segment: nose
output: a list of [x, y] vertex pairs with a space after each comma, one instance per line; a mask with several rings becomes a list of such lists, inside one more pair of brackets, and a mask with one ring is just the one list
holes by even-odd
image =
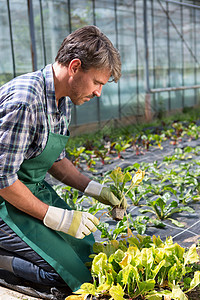
[[99, 85], [99, 86], [96, 90], [95, 88], [94, 94], [95, 96], [100, 97], [101, 96], [102, 86], [103, 85]]

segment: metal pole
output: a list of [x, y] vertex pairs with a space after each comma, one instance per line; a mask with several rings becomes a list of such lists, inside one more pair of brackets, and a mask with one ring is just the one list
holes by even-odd
[[174, 4], [176, 4], [188, 7], [193, 8], [200, 9], [200, 6], [187, 3], [177, 1], [167, 0], [161, 0], [163, 1]]
[[150, 121], [152, 119], [151, 108], [151, 96], [150, 92], [149, 75], [149, 60], [148, 53], [149, 55], [148, 46], [148, 38], [147, 19], [147, 1], [145, 0], [143, 0], [143, 11], [144, 29], [144, 39], [145, 57], [145, 73], [146, 85], [145, 104], [145, 115], [146, 121]]
[[16, 75], [15, 59], [14, 52], [13, 38], [12, 31], [12, 25], [11, 18], [10, 9], [10, 5], [9, 0], [7, 0], [7, 5], [8, 15], [9, 27], [10, 35], [11, 51], [12, 56], [13, 72], [13, 77], [17, 76]]
[[43, 53], [43, 58], [44, 64], [45, 66], [47, 62], [46, 57], [46, 53], [45, 40], [44, 29], [43, 14], [42, 0], [39, 0], [40, 12], [40, 17], [41, 29], [42, 37]]
[[33, 11], [32, 0], [27, 0], [28, 4], [28, 10], [29, 22], [30, 36], [31, 42], [30, 40], [31, 46], [30, 44], [31, 48], [32, 65], [32, 70], [35, 71], [37, 70], [37, 59], [36, 46], [35, 41], [34, 24], [34, 20]]
[[160, 5], [167, 16], [169, 18], [170, 22], [176, 31], [177, 33], [180, 37], [182, 41], [190, 53], [192, 57], [193, 57], [195, 61], [198, 65], [199, 67], [200, 65], [200, 64], [197, 58], [194, 54], [190, 46], [186, 41], [183, 36], [177, 28], [177, 27], [174, 22], [173, 22], [171, 18], [164, 7], [163, 6], [161, 0], [157, 0]]
[[[170, 36], [169, 27], [170, 29], [169, 24], [169, 20], [167, 17], [167, 46], [168, 62], [168, 87], [172, 86], [171, 85], [170, 73], [171, 67], [170, 60], [171, 62], [170, 57]], [[171, 111], [171, 94], [172, 93], [168, 92], [168, 110]], [[169, 10], [168, 3], [166, 3], [166, 7], [168, 14], [169, 12]]]
[[[68, 0], [68, 17], [69, 33], [73, 32], [72, 31], [72, 27], [71, 14], [71, 2], [72, 1]], [[76, 105], [73, 105], [73, 112], [74, 122], [75, 126], [79, 125], [77, 123], [77, 109]]]
[[148, 37], [147, 20], [147, 0], [143, 0], [143, 10], [144, 28], [144, 39], [145, 57], [145, 75], [146, 91], [148, 94], [150, 89], [149, 78], [149, 59], [148, 42]]
[[[118, 25], [117, 10], [117, 0], [115, 0], [114, 3], [115, 20], [115, 24], [116, 40], [116, 47], [117, 49], [119, 45], [118, 44]], [[120, 87], [120, 81], [118, 81], [118, 94], [119, 106], [118, 110], [119, 114], [119, 119], [121, 119], [121, 102]]]
[[191, 86], [186, 86], [174, 87], [164, 88], [150, 89], [149, 92], [152, 93], [157, 93], [171, 91], [169, 92], [174, 91], [182, 90], [195, 89], [199, 89], [200, 87], [200, 85], [195, 85]]
[[[97, 111], [97, 118], [99, 126], [100, 129], [101, 121], [101, 116], [100, 111], [101, 107], [100, 103], [101, 105], [100, 101], [101, 97], [96, 97]], [[96, 25], [96, 21], [95, 8], [95, 0], [92, 0], [92, 11], [93, 21], [93, 25], [97, 26]]]
[[96, 20], [95, 7], [95, 0], [92, 0], [92, 5], [93, 19], [93, 23], [96, 27]]
[[[196, 26], [197, 22], [195, 21], [197, 21], [196, 16], [196, 9], [193, 8], [194, 16], [193, 14], [194, 20], [194, 53], [196, 57], [197, 53], [197, 30]], [[197, 67], [195, 63], [194, 68], [194, 76], [195, 86], [197, 83]], [[197, 104], [197, 90], [195, 90], [195, 104]], [[196, 1], [193, 2], [196, 3]]]
[[[157, 87], [156, 86], [156, 79], [155, 62], [155, 35], [154, 26], [155, 28], [154, 23], [154, 9], [153, 0], [151, 0], [151, 21], [152, 25], [151, 23], [152, 39], [152, 60], [153, 76], [153, 88]], [[155, 111], [156, 109], [156, 103], [155, 94], [153, 94], [153, 107]]]
[[71, 5], [70, 0], [68, 0], [68, 17], [69, 23], [68, 21], [69, 27], [69, 31], [71, 34], [72, 30], [71, 19]]
[[138, 51], [137, 34], [137, 29], [136, 12], [136, 1], [133, 0], [134, 14], [134, 27], [135, 43], [135, 50], [136, 56], [135, 54], [136, 64], [136, 86], [137, 102], [137, 114], [139, 114], [139, 73], [138, 64], [139, 66], [138, 61]]
[[[182, 86], [184, 86], [184, 48], [183, 39], [181, 39], [181, 50], [182, 66]], [[183, 34], [183, 6], [180, 7], [181, 19], [181, 35], [184, 39]], [[182, 96], [182, 109], [184, 106], [184, 99], [185, 95], [183, 91]]]

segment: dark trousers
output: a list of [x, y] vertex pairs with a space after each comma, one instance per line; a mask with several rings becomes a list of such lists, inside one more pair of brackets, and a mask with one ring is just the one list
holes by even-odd
[[[18, 236], [16, 234], [0, 217], [0, 249], [8, 251], [8, 255], [14, 256], [12, 263], [13, 270], [15, 275], [30, 281], [41, 284], [55, 286], [59, 286], [66, 285], [62, 279], [50, 265], [31, 248]], [[1, 250], [0, 253], [1, 256]]]

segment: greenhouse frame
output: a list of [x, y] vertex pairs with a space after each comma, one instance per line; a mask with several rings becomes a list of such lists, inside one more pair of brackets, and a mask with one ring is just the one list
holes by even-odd
[[153, 117], [161, 116], [163, 112], [171, 112], [197, 106], [200, 100], [199, 90], [200, 86], [199, 65], [200, 42], [197, 35], [200, 30], [200, 6], [199, 1], [179, 0], [175, 1], [169, 0], [84, 0], [80, 1], [70, 0], [0, 0], [0, 86], [16, 76], [39, 69], [46, 65], [54, 62], [57, 51], [65, 37], [74, 30], [85, 25], [93, 24], [99, 27], [111, 40], [119, 50], [122, 62], [122, 76], [118, 83], [108, 83], [103, 89], [101, 97], [92, 100], [82, 106], [73, 107], [71, 127], [77, 128], [84, 125], [100, 127], [110, 120], [117, 120], [122, 124], [135, 122], [141, 119], [149, 121]]

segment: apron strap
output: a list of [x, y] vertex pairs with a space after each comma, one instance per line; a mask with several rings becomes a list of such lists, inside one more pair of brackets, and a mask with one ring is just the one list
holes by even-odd
[[51, 132], [51, 124], [50, 115], [48, 114], [47, 116], [48, 120], [49, 132]]

